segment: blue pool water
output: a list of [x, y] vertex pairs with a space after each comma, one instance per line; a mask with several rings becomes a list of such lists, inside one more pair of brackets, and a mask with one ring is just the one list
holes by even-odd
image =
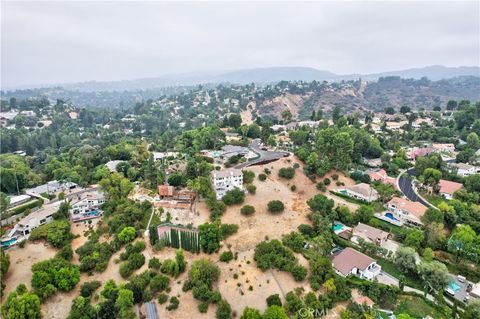
[[456, 292], [457, 292], [462, 288], [454, 281], [452, 281], [449, 286], [449, 288]]
[[333, 227], [333, 228], [334, 231], [338, 231], [342, 230], [344, 226], [342, 224], [336, 223], [335, 223]]
[[84, 214], [85, 217], [96, 216], [98, 216], [100, 214], [99, 211], [90, 211], [92, 212], [88, 212]]
[[6, 248], [10, 247], [10, 246], [15, 244], [17, 240], [17, 238], [12, 238], [7, 241], [5, 241], [1, 242], [1, 247]]
[[389, 213], [385, 213], [385, 217], [389, 218], [390, 219], [396, 221], [400, 221], [394, 217], [393, 214], [388, 212]]

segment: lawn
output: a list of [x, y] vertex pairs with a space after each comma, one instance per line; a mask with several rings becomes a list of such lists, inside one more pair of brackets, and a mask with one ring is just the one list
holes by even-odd
[[403, 313], [408, 314], [415, 318], [423, 318], [427, 316], [437, 319], [446, 318], [440, 311], [427, 303], [426, 303], [422, 297], [406, 295], [401, 295], [403, 296], [399, 296], [399, 303], [394, 312], [397, 315]]
[[403, 278], [404, 278], [404, 284], [407, 286], [421, 290], [423, 290], [423, 288], [419, 281], [414, 278], [408, 277], [400, 271], [396, 265], [394, 263], [387, 260], [383, 259], [377, 257], [376, 259], [378, 264], [382, 267], [382, 270], [389, 274], [398, 279]]

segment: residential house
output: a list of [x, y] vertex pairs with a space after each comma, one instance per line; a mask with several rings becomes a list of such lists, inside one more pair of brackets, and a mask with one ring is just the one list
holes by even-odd
[[248, 148], [246, 147], [239, 146], [233, 145], [226, 145], [222, 147], [222, 151], [219, 156], [225, 159], [228, 159], [234, 156], [247, 156], [250, 152]]
[[407, 159], [414, 160], [418, 157], [421, 157], [426, 156], [434, 152], [434, 149], [430, 147], [424, 147], [418, 148], [420, 147], [415, 147], [406, 152]]
[[456, 168], [457, 175], [464, 177], [479, 173], [480, 171], [480, 167], [464, 163], [452, 163], [448, 166], [455, 171]]
[[374, 181], [380, 181], [386, 184], [390, 184], [394, 186], [396, 186], [396, 179], [393, 177], [388, 176], [385, 170], [384, 169], [380, 169], [380, 170], [373, 171], [369, 171], [368, 174], [369, 175], [371, 180]]
[[243, 174], [241, 170], [235, 169], [228, 169], [220, 171], [212, 171], [212, 180], [214, 189], [216, 193], [216, 197], [219, 201], [227, 192], [234, 189], [234, 188], [238, 188], [243, 190]]
[[32, 230], [42, 225], [47, 224], [53, 221], [53, 216], [58, 210], [62, 201], [58, 201], [51, 204], [45, 205], [39, 209], [31, 212], [31, 213], [24, 217], [15, 225], [14, 230], [10, 232], [14, 237], [19, 236], [26, 238], [28, 238]]
[[165, 185], [159, 185], [157, 186], [159, 197], [160, 195], [160, 199], [169, 199], [173, 198], [174, 193], [174, 189], [175, 190], [173, 186]]
[[455, 145], [452, 143], [433, 143], [432, 146], [433, 150], [437, 153], [450, 152], [450, 153], [455, 151]]
[[453, 196], [454, 192], [462, 188], [464, 186], [460, 183], [454, 182], [446, 180], [441, 179], [439, 182], [439, 186], [440, 188], [439, 192], [445, 199], [450, 200], [454, 197]]
[[70, 203], [70, 209], [69, 211], [72, 222], [76, 222], [100, 217], [104, 213], [100, 208], [101, 205], [105, 203], [105, 197], [103, 193], [95, 190], [77, 195], [76, 194]]
[[26, 194], [33, 196], [37, 195], [37, 196], [45, 193], [48, 194], [54, 194], [60, 191], [64, 192], [75, 188], [78, 186], [77, 184], [72, 182], [68, 182], [62, 183], [55, 180], [42, 185], [29, 189], [25, 190]]
[[366, 165], [370, 167], [372, 167], [377, 168], [381, 166], [382, 162], [381, 158], [376, 158], [372, 159], [362, 158], [362, 162]]
[[404, 125], [408, 123], [409, 122], [403, 121], [399, 122], [385, 122], [386, 128], [393, 131], [399, 131]]
[[382, 130], [381, 126], [377, 124], [373, 123], [371, 125], [370, 123], [371, 130], [375, 133], [380, 133]]
[[378, 193], [374, 188], [369, 185], [365, 183], [361, 183], [350, 187], [344, 187], [340, 189], [338, 189], [338, 192], [349, 197], [367, 202], [372, 202], [378, 199]]
[[125, 162], [126, 161], [120, 160], [114, 160], [107, 162], [105, 165], [110, 172], [117, 172], [117, 168], [118, 164]]
[[162, 160], [168, 158], [176, 158], [178, 157], [180, 153], [178, 152], [151, 152], [153, 156], [154, 161], [157, 161]]
[[279, 132], [284, 131], [286, 130], [286, 126], [284, 125], [280, 125], [276, 124], [269, 127], [275, 132]]
[[368, 243], [375, 244], [381, 246], [386, 243], [389, 236], [389, 233], [366, 224], [360, 223], [353, 228], [352, 234], [351, 241], [359, 245], [361, 239]]
[[31, 200], [32, 198], [31, 196], [27, 195], [18, 195], [16, 196], [11, 196], [9, 199], [9, 203], [7, 208], [10, 209], [21, 205]]
[[385, 213], [385, 217], [395, 221], [395, 220], [400, 222], [415, 226], [419, 226], [422, 225], [421, 218], [427, 209], [428, 208], [419, 202], [413, 202], [407, 199], [398, 197], [393, 197], [385, 206], [388, 211]]
[[364, 279], [372, 280], [381, 273], [381, 266], [377, 264], [375, 260], [368, 256], [355, 250], [355, 249], [348, 247], [332, 257], [332, 265], [336, 272], [340, 275], [345, 277], [351, 275], [357, 276]]
[[432, 126], [433, 124], [432, 120], [429, 118], [418, 118], [412, 123], [412, 127], [415, 129], [418, 129], [422, 127], [422, 125]]

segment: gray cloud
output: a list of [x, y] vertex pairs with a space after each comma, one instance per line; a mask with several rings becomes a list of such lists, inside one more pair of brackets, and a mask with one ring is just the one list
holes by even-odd
[[58, 83], [91, 80], [115, 80], [157, 76], [165, 74], [212, 70], [222, 70], [274, 66], [308, 66], [340, 73], [368, 73], [438, 64], [451, 66], [468, 65], [479, 65], [480, 6], [478, 1], [465, 2], [223, 2], [11, 2], [1, 1], [1, 78], [3, 87], [31, 84]]

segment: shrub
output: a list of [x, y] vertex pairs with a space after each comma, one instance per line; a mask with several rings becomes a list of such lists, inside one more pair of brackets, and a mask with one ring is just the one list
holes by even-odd
[[198, 306], [198, 311], [201, 313], [206, 313], [208, 310], [208, 305], [209, 307], [208, 303], [200, 303]]
[[256, 186], [252, 184], [247, 184], [246, 188], [249, 193], [251, 194], [255, 194], [256, 192]]
[[294, 265], [291, 269], [290, 271], [296, 281], [300, 281], [304, 280], [308, 272], [306, 268], [301, 265]]
[[67, 220], [63, 219], [61, 220], [56, 220], [48, 224], [43, 225], [33, 230], [29, 238], [31, 240], [46, 240], [48, 243], [57, 248], [63, 247], [66, 243], [72, 239], [72, 235], [70, 232], [70, 224]]
[[160, 293], [157, 299], [160, 305], [161, 304], [165, 304], [163, 303], [167, 302], [168, 298], [168, 297], [169, 296], [164, 293]]
[[220, 300], [218, 303], [216, 314], [216, 319], [230, 319], [232, 314], [230, 313], [232, 312], [230, 304], [225, 300]]
[[279, 177], [287, 179], [292, 179], [294, 177], [295, 173], [295, 169], [291, 167], [287, 167], [289, 168], [281, 168], [278, 173]]
[[272, 294], [274, 295], [270, 295], [266, 300], [268, 307], [272, 306], [273, 305], [282, 306], [282, 303], [280, 298], [278, 294]]
[[333, 174], [332, 177], [333, 180], [337, 181], [339, 178], [338, 174]]
[[329, 178], [324, 178], [323, 182], [325, 186], [326, 184], [326, 186], [330, 185], [331, 181]]
[[152, 269], [159, 270], [161, 266], [161, 263], [158, 258], [154, 257], [153, 258], [149, 260], [149, 262], [148, 267]]
[[280, 213], [284, 211], [284, 203], [279, 200], [272, 200], [267, 204], [268, 210], [271, 213]]
[[241, 208], [241, 213], [242, 215], [249, 216], [255, 213], [255, 208], [252, 206], [250, 205], [246, 205]]
[[165, 308], [169, 311], [172, 311], [177, 309], [179, 305], [180, 302], [178, 298], [174, 296], [170, 298], [170, 304]]
[[238, 188], [234, 188], [234, 189], [229, 191], [223, 196], [222, 201], [227, 205], [231, 205], [243, 203], [243, 202], [245, 198], [245, 194], [242, 190]]
[[290, 188], [292, 192], [295, 192], [297, 189], [296, 185], [292, 185]]
[[223, 252], [220, 256], [219, 259], [220, 261], [225, 262], [227, 263], [233, 259], [233, 257], [234, 257], [232, 252], [230, 251], [225, 251], [227, 252]]
[[125, 244], [131, 242], [135, 239], [136, 235], [136, 231], [134, 227], [128, 226], [124, 228], [123, 228], [121, 232], [118, 235], [118, 237], [121, 243]]
[[165, 290], [169, 287], [170, 281], [170, 279], [166, 276], [161, 274], [157, 274], [152, 278], [151, 279], [150, 284], [150, 288], [152, 292], [153, 293], [160, 292]]
[[130, 264], [129, 262], [124, 262], [126, 263], [122, 263], [119, 268], [119, 272], [122, 277], [123, 278], [127, 278], [131, 276], [134, 270]]
[[221, 224], [220, 227], [220, 232], [222, 239], [224, 239], [233, 234], [237, 232], [239, 227], [238, 226], [237, 224]]
[[262, 173], [258, 175], [258, 179], [261, 181], [265, 181], [267, 179], [267, 175], [266, 175]]
[[253, 172], [248, 170], [244, 170], [243, 173], [243, 183], [248, 184], [252, 183], [254, 179], [255, 175], [255, 173]]
[[264, 168], [264, 172], [266, 175], [270, 175], [271, 174], [271, 170], [267, 168]]
[[95, 290], [96, 290], [101, 286], [101, 282], [97, 281], [92, 281], [90, 282], [85, 282], [81, 287], [80, 295], [85, 298], [89, 298]]

